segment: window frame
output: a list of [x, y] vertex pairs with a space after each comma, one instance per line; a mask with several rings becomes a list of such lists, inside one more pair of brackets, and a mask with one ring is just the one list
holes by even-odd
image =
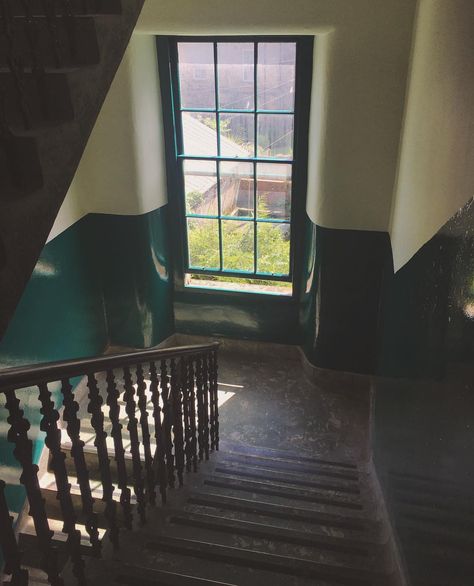
[[[172, 231], [175, 277], [175, 286], [179, 291], [198, 288], [184, 284], [186, 274], [197, 274], [292, 283], [292, 295], [282, 295], [278, 297], [289, 299], [299, 296], [302, 235], [298, 228], [304, 221], [308, 148], [308, 129], [313, 47], [314, 37], [307, 36], [269, 35], [230, 36], [210, 35], [206, 36], [177, 36], [157, 37], [158, 58], [162, 98], [169, 193], [178, 195], [169, 197], [173, 219], [178, 222], [179, 230]], [[253, 110], [228, 109], [219, 107], [217, 86], [218, 72], [215, 66], [216, 102], [213, 108], [181, 108], [178, 65], [178, 46], [179, 42], [193, 42], [214, 43], [214, 64], [218, 63], [216, 54], [218, 42], [254, 43], [254, 62], [253, 73], [255, 98], [257, 93], [257, 43], [274, 42], [296, 43], [295, 76], [295, 97], [293, 111], [279, 110], [277, 115], [291, 114], [293, 118], [293, 151], [291, 160], [258, 156], [256, 143], [253, 157], [237, 157], [189, 155], [184, 153], [181, 115], [183, 111], [209, 112], [216, 115], [217, 125], [220, 113], [251, 113], [256, 123], [258, 114], [271, 114], [276, 111], [257, 109], [258, 104], [254, 103]], [[254, 229], [254, 272], [223, 269], [209, 269], [190, 266], [188, 253], [187, 220], [183, 166], [186, 160], [216, 161], [216, 181], [219, 185], [219, 162], [224, 161], [252, 163], [255, 181], [254, 199], [257, 191], [257, 164], [264, 163], [292, 165], [291, 213], [289, 220], [251, 218]], [[290, 225], [289, 273], [284, 275], [257, 272], [257, 224], [266, 222]], [[213, 294], [228, 293], [241, 296], [276, 296], [270, 293], [239, 291], [225, 291], [225, 283], [221, 283], [224, 290], [199, 287], [199, 291]], [[222, 232], [219, 227], [219, 254], [222, 267]], [[256, 141], [257, 131], [255, 127], [254, 132]], [[221, 217], [220, 208], [217, 215]]]

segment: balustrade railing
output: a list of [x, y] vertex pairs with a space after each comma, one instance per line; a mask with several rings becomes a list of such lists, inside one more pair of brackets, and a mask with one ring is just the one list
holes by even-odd
[[[173, 487], [177, 478], [179, 485], [183, 484], [186, 472], [197, 471], [199, 461], [209, 458], [209, 452], [219, 447], [217, 387], [217, 344], [143, 351], [0, 370], [0, 392], [5, 395], [9, 440], [13, 445], [13, 453], [21, 470], [20, 482], [24, 487], [42, 558], [41, 566], [53, 586], [63, 584], [38, 474], [38, 467], [33, 458], [33, 437], [29, 434], [30, 422], [25, 416], [25, 407], [19, 398], [22, 388], [34, 393], [40, 404], [40, 430], [44, 433], [45, 449], [49, 449], [49, 466], [54, 476], [66, 537], [66, 545], [74, 576], [81, 585], [87, 583], [79, 530], [66, 458], [71, 462], [81, 500], [82, 514], [89, 540], [95, 554], [100, 555], [99, 529], [84, 442], [80, 431], [87, 422], [93, 431], [95, 452], [100, 470], [101, 493], [109, 538], [115, 548], [119, 548], [121, 525], [129, 530], [133, 528], [132, 490], [136, 501], [136, 513], [141, 524], [146, 523], [147, 507], [155, 505], [157, 490], [165, 504], [168, 487]], [[23, 585], [28, 583], [28, 572], [21, 568], [21, 557], [14, 534], [4, 490], [5, 483], [0, 480], [0, 548], [5, 561], [4, 573], [11, 576], [11, 584]], [[84, 407], [76, 398], [72, 386], [79, 376], [87, 383], [88, 392], [84, 399], [89, 417], [79, 416]], [[130, 458], [133, 466], [130, 478], [126, 462]], [[63, 448], [62, 435], [67, 437], [68, 449]], [[114, 472], [119, 496], [115, 497]], [[127, 416], [121, 417], [121, 403]], [[124, 440], [124, 422], [128, 429]], [[106, 442], [109, 434], [113, 442]]]

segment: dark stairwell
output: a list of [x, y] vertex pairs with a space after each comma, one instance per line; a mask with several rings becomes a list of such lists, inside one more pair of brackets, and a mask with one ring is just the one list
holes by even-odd
[[[10, 554], [10, 570], [16, 570], [12, 582], [18, 580], [20, 564], [31, 573], [30, 583], [41, 583], [49, 566], [49, 583], [61, 583], [55, 572], [62, 573], [65, 583], [78, 583], [159, 584], [245, 584], [249, 583], [375, 585], [399, 583], [396, 555], [368, 455], [369, 388], [362, 389], [352, 397], [342, 383], [338, 390], [326, 390], [305, 378], [297, 349], [290, 347], [230, 341], [223, 344], [217, 364], [212, 346], [180, 347], [68, 364], [27, 374], [3, 372], [2, 384], [11, 387], [33, 382], [33, 377], [51, 381], [61, 375], [61, 392], [53, 394], [55, 404], [49, 402], [44, 383], [39, 385], [46, 442], [51, 452], [49, 467], [39, 473], [40, 492], [29, 485], [29, 500], [35, 502], [33, 522], [25, 520], [19, 525], [19, 548], [23, 555]], [[7, 391], [10, 420], [28, 485], [32, 471], [24, 468], [29, 454], [11, 391]], [[80, 382], [72, 396], [67, 377], [84, 372], [95, 372]], [[51, 538], [38, 530], [48, 517]], [[55, 405], [65, 407], [56, 428]], [[45, 516], [35, 530], [42, 507]]]

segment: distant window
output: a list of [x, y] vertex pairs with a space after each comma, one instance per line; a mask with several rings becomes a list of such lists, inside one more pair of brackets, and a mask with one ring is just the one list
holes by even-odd
[[217, 283], [233, 283], [232, 288], [252, 290], [269, 288], [269, 292], [291, 294], [293, 273], [292, 221], [293, 217], [293, 172], [296, 160], [294, 149], [295, 119], [295, 96], [298, 41], [272, 38], [259, 40], [177, 40], [172, 54], [172, 85], [180, 89], [174, 92], [175, 139], [182, 197], [186, 283], [195, 286], [215, 287]]

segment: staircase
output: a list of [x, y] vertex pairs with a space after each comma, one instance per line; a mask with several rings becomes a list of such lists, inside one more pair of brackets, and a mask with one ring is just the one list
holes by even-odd
[[[19, 526], [18, 547], [11, 531], [0, 530], [0, 540], [13, 575], [10, 584], [31, 584], [98, 584], [226, 585], [243, 586], [248, 584], [397, 586], [397, 574], [390, 546], [390, 536], [372, 487], [372, 479], [365, 466], [346, 459], [315, 456], [309, 452], [261, 448], [219, 438], [216, 345], [202, 345], [140, 352], [5, 371], [0, 375], [0, 389], [6, 392], [12, 430], [8, 438], [16, 444], [32, 513]], [[42, 475], [35, 476], [24, 432], [24, 422], [10, 388], [34, 383], [38, 384], [46, 441], [50, 452], [49, 465]], [[60, 394], [53, 403], [64, 407], [56, 413], [41, 381], [57, 379], [61, 380]], [[72, 393], [71, 376], [86, 375]]]
[[149, 585], [154, 584], [205, 585], [246, 585], [250, 584], [309, 585], [388, 586], [394, 583], [393, 569], [386, 545], [387, 539], [382, 523], [373, 516], [374, 504], [365, 476], [354, 463], [325, 461], [307, 455], [223, 442], [219, 452], [214, 454], [197, 475], [186, 478], [185, 488], [171, 492], [167, 506], [154, 511], [148, 523], [138, 534], [125, 537], [123, 552], [104, 563], [92, 559], [88, 569], [92, 584], [108, 583]]
[[0, 0], [0, 299], [0, 338], [4, 332], [44, 245], [74, 175], [89, 136], [141, 10], [143, 0]]

